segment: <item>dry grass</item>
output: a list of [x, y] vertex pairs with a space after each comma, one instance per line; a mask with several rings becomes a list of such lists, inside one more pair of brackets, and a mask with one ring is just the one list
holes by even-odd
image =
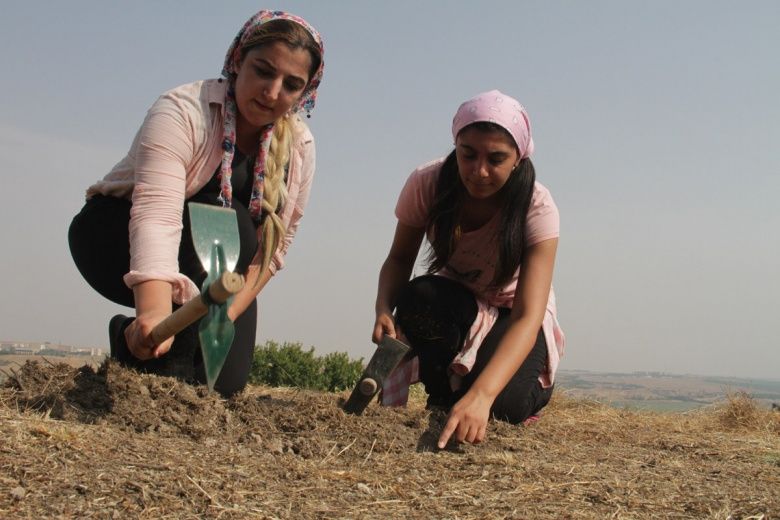
[[491, 422], [488, 442], [478, 446], [452, 445], [441, 451], [433, 445], [444, 419], [442, 413], [426, 411], [418, 399], [408, 409], [385, 409], [372, 405], [361, 418], [347, 415], [338, 406], [345, 396], [255, 387], [226, 402], [168, 379], [139, 375], [109, 364], [100, 372], [42, 365], [24, 367], [0, 393], [0, 518], [684, 518], [780, 518], [780, 414], [756, 407], [747, 396], [734, 395], [716, 407], [684, 414], [656, 413], [621, 410], [557, 393], [540, 421], [524, 428]]
[[765, 431], [769, 433], [780, 433], [780, 413], [760, 408], [755, 401], [745, 392], [741, 391], [727, 394], [725, 402], [716, 407], [716, 415], [722, 427], [733, 430], [754, 431]]

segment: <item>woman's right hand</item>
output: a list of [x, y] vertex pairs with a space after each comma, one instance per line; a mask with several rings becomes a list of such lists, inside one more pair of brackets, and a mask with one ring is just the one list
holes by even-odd
[[170, 350], [175, 337], [168, 338], [157, 346], [152, 339], [151, 333], [155, 326], [165, 319], [167, 315], [163, 313], [148, 313], [138, 315], [134, 321], [125, 329], [125, 337], [128, 348], [135, 357], [141, 360], [146, 360], [159, 358]]
[[129, 350], [137, 358], [141, 360], [147, 360], [161, 357], [170, 350], [173, 342], [173, 336], [158, 345], [153, 342], [151, 334], [154, 327], [170, 315], [172, 311], [172, 286], [168, 281], [150, 280], [137, 284], [133, 288], [136, 310], [136, 318], [125, 330], [125, 336]]
[[379, 312], [376, 317], [372, 338], [373, 342], [378, 344], [385, 334], [393, 338], [397, 337], [395, 324], [391, 313], [385, 312]]

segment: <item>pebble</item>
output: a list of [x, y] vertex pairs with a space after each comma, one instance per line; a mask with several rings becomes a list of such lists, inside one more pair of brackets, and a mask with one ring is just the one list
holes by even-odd
[[268, 439], [267, 446], [268, 451], [272, 453], [276, 453], [280, 454], [284, 452], [284, 447], [281, 439], [276, 438]]
[[13, 488], [10, 493], [13, 499], [17, 501], [19, 501], [23, 499], [26, 495], [26, 491], [23, 487], [19, 486], [20, 487]]

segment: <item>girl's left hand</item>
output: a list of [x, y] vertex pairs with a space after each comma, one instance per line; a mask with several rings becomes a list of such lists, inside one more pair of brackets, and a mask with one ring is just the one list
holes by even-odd
[[372, 337], [372, 341], [377, 344], [381, 341], [384, 335], [388, 335], [393, 338], [397, 338], [397, 331], [392, 314], [389, 312], [384, 312], [382, 313], [377, 313]]
[[475, 392], [469, 391], [454, 405], [450, 412], [446, 423], [438, 441], [438, 448], [443, 450], [452, 435], [458, 442], [481, 443], [485, 438], [487, 425], [492, 404], [492, 399]]

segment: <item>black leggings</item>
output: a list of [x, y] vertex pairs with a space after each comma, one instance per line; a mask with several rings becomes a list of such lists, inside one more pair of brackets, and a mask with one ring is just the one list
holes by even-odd
[[[77, 267], [87, 282], [100, 294], [115, 303], [135, 308], [133, 293], [124, 283], [123, 277], [129, 270], [130, 263], [129, 242], [129, 225], [131, 202], [126, 199], [97, 195], [87, 201], [70, 225], [68, 238], [72, 256]], [[177, 335], [169, 353], [159, 359], [144, 361], [136, 359], [127, 349], [121, 329], [112, 356], [123, 363], [143, 371], [166, 375], [175, 375], [201, 383], [206, 381], [198, 336], [198, 321]], [[234, 321], [236, 335], [214, 388], [224, 396], [229, 396], [243, 389], [247, 383], [254, 351], [257, 316], [256, 301]], [[255, 226], [246, 207], [234, 201], [233, 208], [236, 212], [239, 230], [241, 251], [235, 271], [245, 274], [258, 246]], [[207, 275], [199, 261], [193, 246], [189, 223], [189, 215], [185, 205], [183, 216], [183, 226], [178, 259], [180, 271], [200, 287]], [[216, 204], [216, 194], [199, 194], [188, 201]], [[178, 371], [173, 365], [180, 366], [182, 358], [185, 364], [190, 364], [191, 370]], [[129, 319], [122, 326], [122, 330], [133, 320]]]
[[[509, 326], [511, 309], [499, 307], [499, 317], [479, 347], [474, 368], [463, 378], [461, 387], [456, 393], [451, 390], [447, 368], [461, 348], [471, 326], [477, 315], [478, 309], [474, 295], [460, 283], [440, 276], [426, 275], [412, 280], [406, 285], [399, 298], [396, 311], [396, 318], [401, 330], [419, 357], [420, 377], [429, 396], [429, 404], [451, 406], [469, 389], [490, 361]], [[546, 369], [548, 354], [544, 335], [541, 328], [534, 346], [520, 367], [497, 397], [491, 409], [494, 418], [516, 424], [541, 410], [549, 402], [553, 388], [542, 388], [539, 377]]]

